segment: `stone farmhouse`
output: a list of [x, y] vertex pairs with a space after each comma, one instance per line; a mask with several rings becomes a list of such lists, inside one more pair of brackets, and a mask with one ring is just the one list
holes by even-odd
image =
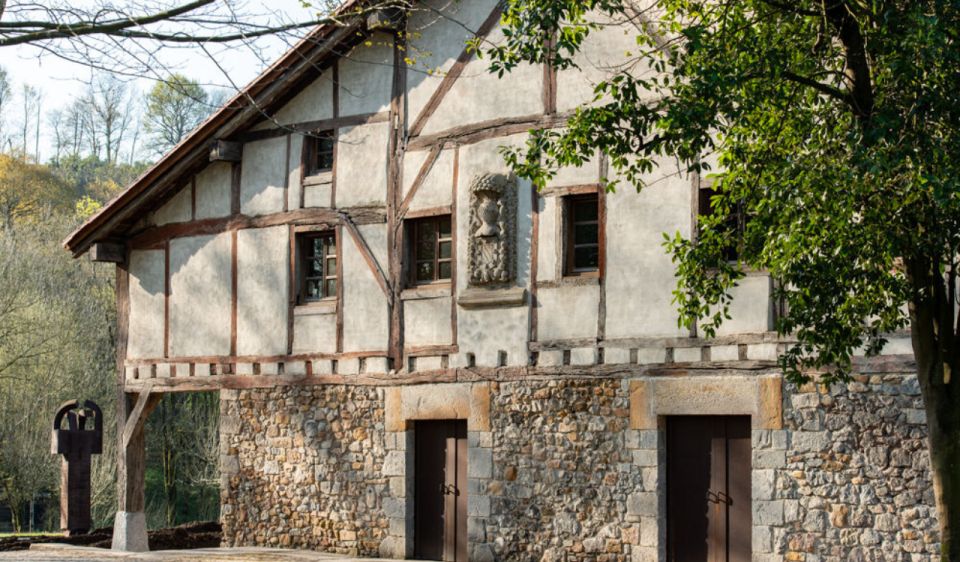
[[666, 158], [643, 192], [605, 192], [608, 163], [601, 153], [580, 168], [563, 169], [542, 192], [511, 175], [498, 149], [523, 144], [531, 129], [562, 126], [570, 112], [593, 99], [593, 86], [634, 47], [635, 22], [609, 22], [590, 36], [576, 71], [524, 66], [498, 79], [464, 44], [469, 38], [501, 41], [498, 0], [425, 0], [409, 12], [374, 11], [351, 17], [312, 32], [64, 242], [69, 252], [116, 264], [120, 462], [116, 549], [144, 550], [144, 421], [163, 392], [219, 392], [224, 543], [302, 548], [361, 555], [457, 561], [615, 561], [932, 560], [939, 541], [926, 452], [926, 427], [908, 334], [892, 334], [884, 356], [858, 359], [855, 381], [845, 386], [797, 388], [783, 381], [775, 360], [785, 344], [771, 329], [779, 310], [768, 274], [753, 271], [737, 288], [733, 316], [713, 340], [678, 326], [672, 300], [674, 268], [661, 243], [663, 232], [696, 233], [698, 215], [710, 212], [710, 179], [687, 174]]

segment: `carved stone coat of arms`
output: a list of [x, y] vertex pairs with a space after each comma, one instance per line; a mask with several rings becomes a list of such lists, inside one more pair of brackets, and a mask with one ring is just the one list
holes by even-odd
[[474, 178], [470, 185], [470, 206], [468, 240], [469, 262], [469, 284], [475, 286], [505, 284], [514, 281], [516, 274], [516, 180], [511, 176], [500, 174], [483, 174]]

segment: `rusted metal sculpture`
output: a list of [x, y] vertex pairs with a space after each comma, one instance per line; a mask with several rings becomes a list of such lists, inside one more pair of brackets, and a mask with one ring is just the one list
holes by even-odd
[[[102, 436], [103, 426], [102, 411], [98, 405], [88, 400], [83, 402], [82, 407], [79, 400], [65, 402], [58, 410], [54, 418], [51, 442], [51, 453], [63, 455], [61, 474], [61, 528], [68, 536], [87, 533], [91, 525], [91, 455], [102, 453]], [[92, 418], [93, 428], [89, 427]], [[63, 427], [65, 419], [67, 428]]]

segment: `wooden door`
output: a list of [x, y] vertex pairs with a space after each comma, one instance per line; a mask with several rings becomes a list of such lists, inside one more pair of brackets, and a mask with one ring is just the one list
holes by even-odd
[[414, 508], [415, 512], [414, 529], [415, 556], [420, 559], [467, 562], [467, 496], [466, 492], [467, 472], [466, 420], [445, 420], [441, 421], [418, 421], [415, 427], [415, 487]]
[[668, 559], [672, 562], [749, 562], [751, 558], [751, 465], [750, 418], [746, 416], [678, 416], [667, 418], [667, 527]]

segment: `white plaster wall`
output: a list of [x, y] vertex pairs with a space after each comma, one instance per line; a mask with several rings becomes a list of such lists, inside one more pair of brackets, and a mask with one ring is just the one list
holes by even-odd
[[[463, 125], [494, 119], [517, 116], [536, 115], [543, 113], [543, 100], [542, 96], [543, 74], [542, 67], [525, 64], [519, 65], [511, 72], [500, 78], [488, 71], [489, 59], [478, 60], [474, 59], [466, 65], [462, 74], [447, 94], [425, 126], [423, 134], [432, 134]], [[503, 40], [503, 33], [498, 27], [487, 38], [495, 45]]]
[[244, 144], [241, 177], [241, 212], [246, 215], [260, 215], [281, 212], [284, 206], [285, 194], [286, 158], [286, 136]]
[[337, 166], [337, 206], [342, 207], [371, 205], [384, 205], [386, 196], [387, 162], [389, 123], [378, 123], [341, 129], [338, 141]]
[[[593, 101], [595, 86], [601, 81], [607, 79], [630, 63], [644, 47], [639, 47], [636, 43], [636, 38], [639, 32], [634, 25], [598, 13], [587, 19], [599, 24], [601, 28], [592, 30], [583, 44], [582, 48], [573, 58], [578, 67], [558, 72], [557, 81], [557, 110], [561, 112], [573, 109], [579, 105]], [[629, 66], [632, 73], [638, 76], [652, 76], [653, 72], [645, 65], [637, 63]]]
[[231, 286], [231, 237], [228, 232], [213, 236], [201, 236], [176, 239], [170, 242], [170, 295], [169, 308], [170, 356], [174, 357], [228, 355], [230, 350]]
[[[376, 279], [350, 235], [344, 231], [342, 256], [343, 283], [344, 351], [385, 350], [388, 345], [388, 329], [390, 321], [386, 298], [379, 286]], [[387, 271], [386, 250], [386, 225], [363, 225], [358, 228], [385, 273]]]
[[551, 187], [558, 187], [578, 185], [593, 184], [598, 183], [600, 178], [600, 161], [599, 156], [595, 155], [580, 166], [567, 166], [560, 168], [547, 185]]
[[662, 244], [664, 232], [672, 234], [678, 231], [685, 236], [690, 235], [690, 178], [677, 172], [675, 164], [665, 157], [649, 179], [649, 185], [639, 194], [628, 184], [622, 184], [616, 193], [607, 195], [606, 338], [638, 336], [687, 336], [687, 331], [678, 327], [676, 309], [672, 302], [672, 292], [675, 287], [674, 266]]
[[297, 134], [292, 134], [290, 140], [290, 152], [287, 165], [287, 184], [289, 191], [289, 209], [292, 210], [299, 208], [301, 199], [302, 183], [300, 164], [301, 164], [304, 136]]
[[237, 355], [284, 355], [287, 349], [289, 274], [289, 238], [287, 226], [278, 226], [269, 228], [240, 230], [237, 235], [238, 275], [237, 310]]
[[[526, 365], [528, 357], [527, 347], [529, 306], [482, 309], [458, 309], [458, 338], [460, 345], [460, 356], [457, 360], [462, 362], [465, 353], [474, 353], [477, 366], [496, 366], [499, 351], [507, 351], [508, 365]], [[469, 184], [476, 175], [484, 173], [507, 173], [508, 169], [498, 150], [501, 145], [517, 146], [526, 140], [527, 134], [501, 139], [496, 139], [462, 147], [460, 157], [460, 169], [458, 191], [458, 209], [462, 209], [461, 220], [457, 220], [457, 241], [458, 271], [467, 272], [467, 253], [468, 221], [464, 218], [469, 206]], [[518, 181], [517, 286], [529, 288], [530, 261], [531, 209], [530, 184], [525, 180]], [[467, 288], [467, 275], [459, 275], [457, 280], [458, 294]]]
[[160, 225], [171, 223], [191, 221], [192, 215], [192, 199], [190, 182], [188, 181], [174, 196], [155, 212], [154, 216], [155, 224]]
[[333, 118], [333, 84], [331, 72], [329, 70], [305, 87], [302, 91], [273, 115], [275, 123], [268, 121], [273, 127], [277, 123], [285, 125]]
[[754, 333], [770, 331], [772, 327], [772, 314], [771, 285], [769, 275], [752, 275], [740, 280], [737, 286], [730, 291], [733, 298], [730, 309], [731, 318], [725, 320], [717, 331], [717, 335], [726, 335], [742, 333]]
[[[454, 150], [449, 149], [441, 152], [436, 161], [415, 194], [410, 206], [410, 210], [424, 209], [452, 204]], [[403, 184], [403, 197], [406, 197], [423, 164], [427, 161], [430, 151], [418, 151], [407, 153], [404, 158]]]
[[439, 345], [448, 345], [452, 343], [451, 318], [451, 297], [413, 300], [404, 300], [404, 320], [405, 332], [404, 341], [406, 346]]
[[296, 313], [294, 320], [294, 330], [293, 353], [332, 353], [336, 351], [336, 313], [334, 309], [330, 312], [322, 314], [306, 314]]
[[164, 353], [164, 295], [165, 291], [164, 250], [135, 250], [130, 252], [129, 277], [129, 318], [127, 352], [128, 358], [153, 358], [162, 357]]
[[196, 218], [201, 219], [222, 217], [230, 215], [231, 209], [231, 188], [232, 164], [224, 162], [213, 162], [196, 176]]
[[557, 271], [558, 261], [557, 251], [561, 243], [561, 221], [558, 215], [559, 197], [540, 197], [539, 202], [540, 207], [539, 218], [539, 227], [537, 258], [537, 281], [558, 281]]
[[583, 338], [598, 336], [599, 284], [584, 286], [564, 286], [556, 288], [538, 288], [538, 339], [543, 340]]
[[389, 110], [393, 73], [393, 38], [385, 33], [375, 33], [339, 61], [339, 74], [340, 86], [339, 99], [341, 116], [379, 112]]
[[[453, 1], [449, 0], [425, 0], [424, 9], [412, 11], [407, 29], [413, 37], [410, 41], [410, 55], [416, 62], [407, 75], [409, 119], [413, 122], [441, 83], [445, 75], [464, 49], [467, 41], [473, 37], [472, 31], [477, 30], [487, 18], [496, 4], [496, 0]], [[443, 9], [444, 15], [436, 14]]]

